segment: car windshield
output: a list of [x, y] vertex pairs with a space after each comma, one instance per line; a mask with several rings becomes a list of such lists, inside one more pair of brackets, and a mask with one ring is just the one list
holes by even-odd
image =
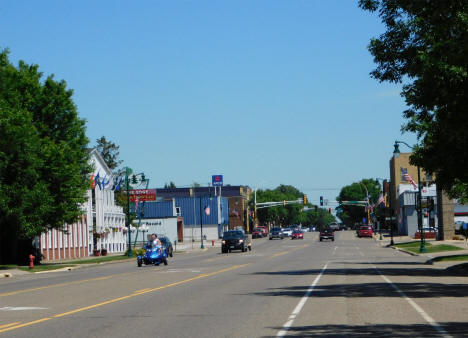
[[299, 234], [303, 232], [300, 230], [294, 230], [294, 232], [292, 233], [298, 234], [299, 232]]
[[291, 229], [289, 228], [284, 228], [283, 231], [291, 231]]
[[272, 232], [275, 231], [276, 232], [281, 231], [281, 228], [272, 228], [271, 232], [272, 230]]
[[228, 231], [223, 233], [223, 239], [236, 238], [238, 238], [243, 236], [243, 232], [239, 231]]
[[324, 229], [323, 232], [326, 233], [330, 233], [333, 231], [330, 229]]
[[363, 226], [362, 225], [361, 230], [372, 230], [372, 227], [368, 226]]

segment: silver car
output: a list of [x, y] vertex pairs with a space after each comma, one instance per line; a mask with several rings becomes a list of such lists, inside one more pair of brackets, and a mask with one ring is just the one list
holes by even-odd
[[283, 228], [282, 233], [283, 231], [284, 236], [286, 236], [291, 237], [292, 235], [292, 230], [289, 228]]

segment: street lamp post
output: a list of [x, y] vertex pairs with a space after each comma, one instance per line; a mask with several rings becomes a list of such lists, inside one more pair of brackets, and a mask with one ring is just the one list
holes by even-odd
[[[129, 177], [132, 173], [132, 169], [126, 166], [125, 171], [125, 183], [126, 187], [127, 203], [127, 215], [126, 220], [127, 218], [128, 238], [128, 257], [132, 257], [131, 240], [131, 231], [130, 210], [130, 186]], [[133, 174], [133, 179], [136, 181], [136, 177], [140, 175], [140, 184], [143, 182], [147, 182], [147, 186], [149, 182], [150, 181], [145, 178], [145, 174], [144, 173], [140, 173], [138, 174]], [[132, 183], [136, 183], [137, 182], [132, 182]]]
[[[381, 193], [383, 197], [384, 195], [384, 186], [386, 179], [380, 178], [376, 178], [376, 182], [379, 183], [379, 180], [382, 180], [382, 184]], [[380, 220], [379, 222], [379, 240], [383, 240], [382, 233], [382, 225]], [[385, 207], [384, 209], [384, 220], [385, 218]]]
[[203, 236], [203, 220], [202, 203], [202, 196], [199, 197], [200, 201], [200, 221], [201, 243], [201, 249], [204, 249]]
[[131, 227], [130, 216], [130, 211], [129, 192], [129, 176], [131, 173], [131, 169], [128, 167], [126, 167], [125, 172], [126, 193], [127, 195], [127, 218], [128, 238], [128, 257], [132, 257], [131, 240], [131, 230], [130, 225]]
[[[420, 231], [421, 242], [420, 245], [420, 253], [425, 253], [426, 251], [424, 230], [422, 224], [422, 191], [420, 173], [420, 168], [418, 164], [417, 168], [418, 176], [418, 199], [417, 203], [418, 221], [418, 228]], [[394, 148], [394, 154], [395, 158], [398, 158], [400, 154], [399, 148], [399, 144], [403, 144], [410, 148], [412, 151], [414, 147], [412, 147], [405, 142], [401, 141], [395, 141]]]
[[367, 213], [367, 225], [371, 224], [370, 223], [370, 215], [369, 208], [370, 206], [369, 195], [367, 187], [361, 182], [359, 183], [365, 188], [366, 194], [366, 201], [367, 207], [366, 205]]

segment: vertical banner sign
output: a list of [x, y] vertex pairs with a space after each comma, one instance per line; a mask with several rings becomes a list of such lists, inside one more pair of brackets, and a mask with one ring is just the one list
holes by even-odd
[[223, 175], [212, 175], [212, 186], [223, 186]]

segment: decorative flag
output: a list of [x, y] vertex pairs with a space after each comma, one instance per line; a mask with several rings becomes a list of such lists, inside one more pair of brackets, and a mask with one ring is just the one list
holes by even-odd
[[95, 184], [96, 184], [98, 185], [100, 189], [102, 189], [101, 186], [100, 177], [99, 173], [100, 175], [99, 171], [95, 178]]
[[114, 179], [114, 176], [111, 175], [109, 178], [109, 179], [105, 187], [103, 188], [112, 188], [113, 183]]
[[94, 189], [95, 188], [94, 173], [93, 173], [90, 179], [90, 183], [91, 189]]
[[404, 177], [406, 181], [411, 183], [416, 191], [417, 189], [417, 185], [410, 175], [406, 173], [405, 172]]
[[239, 217], [239, 213], [237, 209], [238, 208], [233, 208], [235, 209], [231, 211], [231, 216]]
[[120, 179], [117, 184], [114, 190], [117, 191], [121, 189], [121, 184], [123, 180], [121, 176]]
[[135, 213], [137, 213], [138, 209], [139, 202], [139, 198], [137, 197], [135, 201]]
[[385, 200], [382, 194], [380, 194], [378, 199], [375, 205], [375, 206], [379, 206], [381, 204], [385, 202]]
[[108, 183], [108, 181], [106, 181], [107, 175], [106, 173], [101, 183], [102, 187], [102, 189], [106, 189], [105, 188]]

